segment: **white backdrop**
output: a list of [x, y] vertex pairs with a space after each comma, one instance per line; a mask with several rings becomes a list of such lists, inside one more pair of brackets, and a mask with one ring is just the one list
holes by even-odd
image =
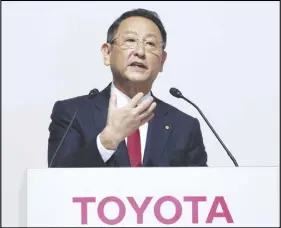
[[18, 226], [24, 219], [24, 215], [20, 213], [24, 184], [23, 173], [28, 168], [47, 168], [47, 152], [48, 130], [51, 111], [55, 101], [88, 93], [93, 88], [103, 89], [111, 80], [110, 69], [105, 67], [100, 49], [101, 45], [106, 39], [106, 32], [111, 23], [125, 11], [141, 7], [158, 12], [168, 33], [168, 41], [167, 48], [168, 56], [164, 70], [159, 76], [154, 85], [153, 92], [159, 98], [200, 120], [205, 145], [209, 156], [209, 166], [233, 166], [228, 156], [197, 111], [187, 103], [171, 96], [168, 91], [171, 86], [179, 88], [186, 96], [200, 107], [241, 166], [279, 166], [279, 14], [279, 2], [104, 2], [2, 2], [2, 8], [2, 125], [2, 176], [3, 180], [2, 199], [3, 226]]

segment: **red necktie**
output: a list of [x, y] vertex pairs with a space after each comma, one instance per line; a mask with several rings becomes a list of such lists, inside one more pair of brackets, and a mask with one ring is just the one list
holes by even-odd
[[127, 139], [127, 146], [130, 162], [132, 167], [140, 167], [142, 163], [141, 160], [141, 151], [140, 134], [139, 129], [138, 129], [130, 135]]

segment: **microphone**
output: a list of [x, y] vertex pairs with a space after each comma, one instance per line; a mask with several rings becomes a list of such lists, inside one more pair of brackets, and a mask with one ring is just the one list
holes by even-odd
[[[49, 168], [51, 168], [56, 157], [59, 150], [60, 150], [61, 146], [65, 139], [78, 113], [82, 105], [76, 109], [76, 111], [67, 128], [64, 135], [63, 136], [55, 152], [52, 157], [52, 159], [50, 163]], [[99, 90], [95, 88], [96, 89], [92, 89], [88, 95], [88, 99], [91, 99], [96, 96], [99, 92]]]
[[170, 88], [169, 93], [175, 97], [184, 99], [186, 101], [196, 108], [203, 118], [214, 134], [220, 143], [226, 151], [228, 155], [231, 159], [236, 167], [238, 167], [238, 164], [235, 158], [234, 157], [222, 141], [216, 132], [207, 119], [204, 115], [202, 111], [200, 110], [198, 106], [183, 96], [181, 92], [176, 88]]
[[90, 99], [97, 95], [99, 92], [99, 90], [95, 88], [91, 90], [88, 96], [89, 96]]

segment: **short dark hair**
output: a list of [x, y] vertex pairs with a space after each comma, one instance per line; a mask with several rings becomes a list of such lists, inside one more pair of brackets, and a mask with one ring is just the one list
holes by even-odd
[[163, 49], [165, 49], [167, 41], [167, 34], [163, 24], [158, 15], [156, 12], [144, 9], [138, 8], [140, 9], [135, 9], [128, 11], [124, 13], [118, 18], [117, 18], [109, 28], [107, 34], [107, 42], [110, 43], [111, 43], [114, 38], [114, 36], [119, 27], [121, 22], [126, 19], [130, 17], [137, 16], [143, 17], [148, 19], [155, 23], [159, 29], [161, 33], [162, 38], [164, 43], [163, 45]]

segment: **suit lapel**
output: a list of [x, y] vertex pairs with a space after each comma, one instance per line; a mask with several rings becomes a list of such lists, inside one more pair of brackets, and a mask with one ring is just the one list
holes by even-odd
[[146, 144], [143, 162], [143, 166], [151, 166], [166, 165], [165, 163], [165, 159], [164, 159], [167, 143], [172, 131], [172, 126], [168, 118], [168, 112], [164, 105], [161, 101], [154, 97], [157, 104], [157, 107], [155, 111], [155, 115], [153, 119], [149, 122], [147, 135]]
[[[97, 127], [100, 133], [105, 127], [106, 125], [108, 111], [108, 107], [110, 96], [111, 86], [111, 82], [107, 87], [96, 96], [92, 101], [93, 102], [91, 106], [92, 108], [92, 114], [95, 126], [97, 126]], [[126, 167], [130, 166], [130, 162], [129, 159], [126, 144], [124, 139], [119, 145], [117, 149], [113, 155], [113, 157], [119, 166]]]

